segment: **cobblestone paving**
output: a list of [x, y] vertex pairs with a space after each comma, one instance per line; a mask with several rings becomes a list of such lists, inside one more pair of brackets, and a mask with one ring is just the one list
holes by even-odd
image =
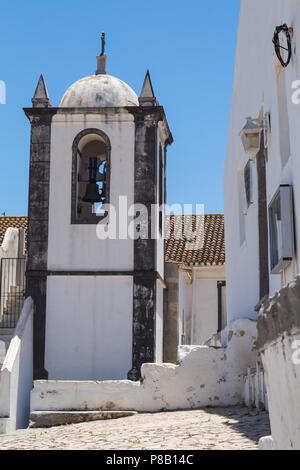
[[118, 450], [234, 450], [257, 450], [257, 444], [260, 437], [270, 435], [268, 413], [233, 407], [188, 411], [162, 412], [154, 414], [139, 414], [135, 416], [115, 420], [101, 421], [64, 426], [47, 429], [35, 429], [24, 431], [18, 436], [0, 436], [0, 450], [18, 449], [33, 450], [53, 449]]

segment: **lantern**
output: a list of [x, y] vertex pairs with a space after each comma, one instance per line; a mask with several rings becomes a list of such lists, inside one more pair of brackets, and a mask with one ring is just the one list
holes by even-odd
[[247, 117], [247, 122], [245, 126], [238, 135], [241, 137], [242, 141], [246, 154], [250, 156], [253, 160], [258, 153], [261, 147], [261, 141], [262, 135], [264, 128], [263, 120], [259, 119], [252, 119], [251, 117]]

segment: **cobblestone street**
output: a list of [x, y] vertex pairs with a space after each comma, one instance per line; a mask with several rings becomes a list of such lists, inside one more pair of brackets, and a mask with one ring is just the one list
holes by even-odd
[[0, 450], [11, 450], [15, 449], [30, 450], [56, 449], [75, 450], [212, 450], [257, 450], [257, 445], [259, 438], [270, 434], [269, 422], [267, 413], [249, 409], [232, 407], [234, 408], [223, 408], [187, 411], [167, 412], [152, 414], [139, 414], [135, 416], [115, 420], [101, 421], [44, 429], [34, 429], [25, 431], [9, 436], [0, 436]]

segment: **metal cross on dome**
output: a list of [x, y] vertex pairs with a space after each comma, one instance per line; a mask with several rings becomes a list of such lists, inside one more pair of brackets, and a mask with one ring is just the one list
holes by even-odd
[[105, 33], [103, 32], [101, 37], [102, 47], [101, 56], [105, 55], [105, 43], [106, 45], [105, 37]]

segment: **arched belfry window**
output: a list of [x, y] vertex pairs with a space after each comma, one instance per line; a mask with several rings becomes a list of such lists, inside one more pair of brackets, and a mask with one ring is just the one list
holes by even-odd
[[74, 224], [89, 224], [98, 223], [100, 218], [106, 215], [102, 205], [109, 203], [110, 164], [110, 142], [107, 136], [101, 131], [97, 129], [87, 129], [78, 134], [74, 141], [73, 146], [72, 181], [72, 213], [71, 222]]

